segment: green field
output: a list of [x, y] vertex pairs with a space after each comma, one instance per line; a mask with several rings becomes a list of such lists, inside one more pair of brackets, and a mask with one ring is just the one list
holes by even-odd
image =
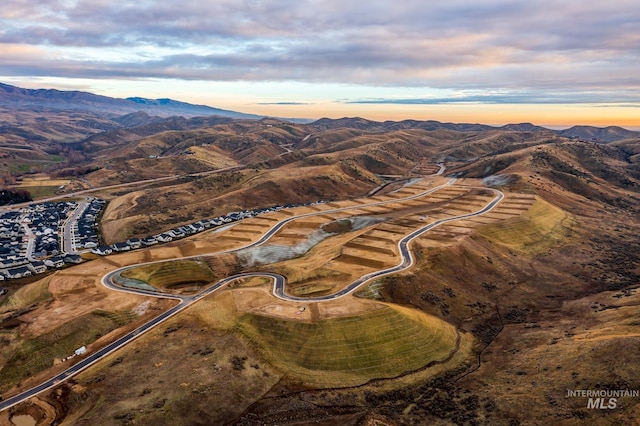
[[149, 264], [135, 267], [122, 272], [122, 277], [136, 279], [145, 282], [156, 288], [163, 288], [165, 289], [188, 284], [205, 284], [213, 281], [217, 278], [211, 268], [204, 262], [193, 260], [178, 260]]
[[477, 232], [491, 241], [518, 251], [529, 254], [535, 254], [543, 252], [556, 245], [566, 238], [569, 229], [574, 226], [575, 220], [567, 213], [561, 209], [543, 200], [538, 198], [526, 213], [514, 218], [478, 227]]
[[443, 361], [456, 349], [457, 333], [453, 326], [436, 318], [412, 309], [390, 305], [385, 307], [356, 316], [336, 318], [309, 323], [250, 314], [241, 316], [235, 328], [249, 338], [272, 364], [296, 380], [313, 387], [335, 387], [360, 385], [376, 378], [392, 378], [421, 368], [432, 362]]

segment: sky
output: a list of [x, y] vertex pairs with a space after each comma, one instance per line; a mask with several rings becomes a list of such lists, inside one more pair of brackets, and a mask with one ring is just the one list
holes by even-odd
[[185, 0], [177, 1], [137, 0], [4, 0], [0, 12], [0, 82], [27, 88], [54, 88], [62, 90], [81, 90], [114, 97], [171, 98], [187, 102], [264, 115], [308, 118], [358, 116], [376, 120], [416, 119], [493, 124], [528, 122], [560, 128], [576, 124], [615, 125], [640, 129], [640, 8], [637, 0], [450, 0], [444, 1], [404, 0], [387, 1], [373, 0]]

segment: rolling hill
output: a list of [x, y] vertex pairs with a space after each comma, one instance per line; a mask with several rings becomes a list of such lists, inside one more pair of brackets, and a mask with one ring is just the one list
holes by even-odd
[[[353, 297], [323, 303], [286, 303], [271, 296], [272, 282], [258, 278], [245, 280], [209, 296], [80, 375], [12, 412], [67, 424], [161, 424], [299, 424], [310, 419], [321, 424], [633, 424], [640, 415], [640, 400], [629, 398], [608, 413], [587, 408], [585, 399], [566, 397], [567, 389], [638, 389], [640, 292], [640, 136], [624, 129], [579, 126], [559, 132], [525, 122], [499, 127], [411, 120], [379, 122], [358, 118], [322, 119], [310, 124], [277, 119], [239, 119], [217, 116], [165, 116], [157, 112], [164, 107], [189, 109], [179, 102], [138, 100], [126, 101], [151, 108], [106, 115], [64, 110], [42, 112], [28, 102], [1, 117], [10, 117], [0, 136], [4, 167], [25, 164], [16, 175], [38, 165], [42, 170], [71, 177], [67, 190], [84, 189], [110, 202], [100, 221], [102, 241], [109, 243], [156, 233], [232, 211], [283, 204], [325, 201], [294, 210], [302, 214], [321, 213], [316, 223], [306, 219], [284, 230], [279, 241], [298, 240], [332, 218], [322, 209], [354, 205], [358, 216], [374, 215], [382, 221], [357, 235], [339, 234], [293, 259], [248, 268], [297, 272], [302, 289], [339, 280], [362, 263], [375, 265], [375, 255], [394, 256], [395, 239], [434, 217], [473, 210], [492, 186], [506, 193], [505, 202], [485, 216], [445, 225], [413, 241], [414, 263], [410, 270], [379, 279]], [[83, 339], [101, 344], [170, 305], [106, 290], [99, 282], [104, 273], [121, 266], [205, 254], [246, 244], [277, 222], [294, 214], [283, 210], [275, 216], [259, 217], [164, 245], [103, 258], [87, 254], [87, 262], [45, 277], [4, 284], [11, 292], [0, 304], [0, 375], [4, 392], [36, 372], [58, 367], [51, 341], [59, 340], [64, 351]], [[456, 176], [462, 186], [424, 201], [412, 200], [402, 209], [359, 207], [364, 196], [376, 201], [407, 196], [411, 185], [435, 185]], [[61, 103], [112, 105], [117, 112], [121, 101], [73, 93], [30, 92], [3, 86], [6, 96], [37, 99], [61, 95]], [[229, 252], [210, 262], [215, 275], [245, 267]], [[177, 267], [171, 273], [183, 280], [193, 278], [193, 269]], [[427, 177], [439, 169], [438, 163], [445, 163], [447, 176]]]

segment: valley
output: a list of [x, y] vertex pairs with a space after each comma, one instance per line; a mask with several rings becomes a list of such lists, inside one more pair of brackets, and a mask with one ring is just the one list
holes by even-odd
[[[61, 155], [49, 164], [8, 147], [5, 180], [10, 188], [56, 187], [54, 191], [32, 192], [36, 202], [49, 198], [72, 199], [89, 194], [108, 202], [98, 221], [99, 239], [106, 245], [159, 234], [206, 219], [243, 211], [280, 207], [168, 242], [103, 256], [82, 251], [83, 263], [33, 277], [1, 281], [8, 294], [0, 296], [0, 424], [21, 415], [38, 419], [38, 424], [309, 424], [542, 424], [629, 424], [640, 416], [638, 399], [621, 397], [615, 410], [590, 410], [584, 398], [567, 398], [567, 389], [637, 389], [640, 236], [640, 138], [633, 133], [577, 128], [581, 135], [522, 125], [490, 126], [410, 121], [381, 123], [356, 118], [297, 123], [271, 118], [117, 116], [108, 117], [126, 124], [82, 135], [64, 129], [68, 138], [35, 140], [44, 155]], [[18, 402], [10, 398], [43, 383], [48, 385]], [[82, 345], [87, 353], [64, 360]], [[3, 139], [15, 138], [23, 133], [5, 133]]]

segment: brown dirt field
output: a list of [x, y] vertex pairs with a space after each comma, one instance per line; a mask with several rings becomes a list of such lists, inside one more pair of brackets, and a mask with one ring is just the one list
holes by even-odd
[[115, 198], [109, 202], [103, 214], [103, 219], [101, 223], [101, 230], [104, 240], [109, 244], [120, 241], [126, 240], [124, 231], [131, 227], [136, 220], [138, 216], [130, 216], [129, 211], [137, 206], [137, 200], [144, 194], [142, 191], [134, 192]]
[[374, 301], [348, 296], [327, 302], [319, 303], [292, 302], [274, 298], [271, 294], [271, 283], [259, 287], [235, 289], [231, 292], [235, 306], [238, 312], [245, 312], [271, 316], [279, 318], [309, 322], [345, 316], [351, 316], [385, 307], [385, 305]]
[[[282, 273], [289, 278], [290, 291], [294, 292], [311, 290], [310, 284], [315, 283], [317, 291], [327, 291], [331, 288], [337, 289], [349, 282], [354, 277], [397, 264], [397, 243], [400, 238], [425, 223], [425, 216], [411, 216], [426, 209], [433, 209], [433, 205], [426, 201], [431, 196], [422, 201], [399, 202], [389, 205], [394, 211], [392, 220], [378, 224], [366, 232], [361, 234], [363, 238], [359, 239], [353, 237], [342, 242], [331, 239], [320, 244], [324, 247], [335, 247], [329, 250], [335, 254], [327, 256], [328, 252], [323, 255], [317, 254], [314, 249], [306, 256], [286, 262], [289, 266], [282, 270], [275, 264], [271, 269]], [[458, 203], [463, 203], [467, 206], [461, 213], [479, 209], [493, 196], [492, 192], [482, 196], [476, 188], [445, 188], [451, 190], [437, 203], [438, 209], [454, 207]], [[421, 246], [456, 242], [470, 234], [475, 226], [486, 221], [467, 221], [463, 223], [454, 223], [440, 227], [421, 238]], [[335, 219], [336, 215], [325, 214], [321, 216], [310, 217], [287, 225], [271, 242], [289, 246], [295, 244], [305, 232], [300, 232], [301, 228], [315, 230], [322, 220]], [[331, 260], [312, 264], [307, 263], [309, 258], [318, 258]], [[436, 220], [440, 215], [426, 215], [427, 220]], [[510, 212], [501, 217], [507, 218], [513, 216], [516, 212]], [[346, 216], [354, 211], [340, 212], [340, 216]], [[362, 212], [362, 208], [354, 207], [355, 212]], [[371, 235], [373, 242], [366, 239], [367, 235]], [[414, 204], [407, 209], [406, 204]], [[316, 277], [311, 279], [304, 277]], [[295, 234], [290, 231], [296, 230]]]
[[358, 256], [350, 254], [342, 254], [334, 259], [334, 263], [351, 265], [362, 266], [376, 270], [377, 269], [383, 269], [387, 265], [384, 261], [372, 259], [362, 256]]
[[68, 179], [53, 179], [46, 175], [35, 175], [31, 177], [23, 177], [21, 182], [17, 185], [13, 185], [10, 187], [21, 188], [28, 187], [51, 186], [58, 186], [67, 185], [72, 180]]
[[371, 301], [351, 296], [347, 296], [342, 298], [317, 304], [319, 319], [326, 319], [344, 316], [351, 316], [377, 309], [381, 309], [385, 307], [385, 305], [380, 303], [371, 303]]
[[[378, 247], [373, 245], [369, 245], [365, 243], [362, 239], [359, 240], [363, 242], [358, 242], [352, 241], [348, 243], [343, 247], [348, 248], [353, 248], [362, 251], [372, 251], [380, 254], [392, 256], [396, 255], [395, 251], [385, 247]], [[355, 240], [358, 241], [358, 239]]]
[[236, 235], [240, 236], [241, 234], [244, 238], [246, 236], [251, 237], [255, 235], [261, 236], [263, 233], [263, 228], [261, 227], [260, 229], [256, 229], [252, 227], [247, 227], [242, 224], [238, 224], [229, 234], [230, 235]]
[[93, 277], [79, 276], [57, 273], [51, 279], [49, 286], [53, 299], [47, 305], [25, 314], [20, 317], [24, 324], [21, 329], [21, 334], [25, 336], [37, 336], [55, 328], [72, 318], [86, 314], [98, 309], [113, 310], [125, 310], [130, 309], [146, 300], [147, 298], [126, 293], [109, 291], [98, 282], [102, 275], [98, 273]]

